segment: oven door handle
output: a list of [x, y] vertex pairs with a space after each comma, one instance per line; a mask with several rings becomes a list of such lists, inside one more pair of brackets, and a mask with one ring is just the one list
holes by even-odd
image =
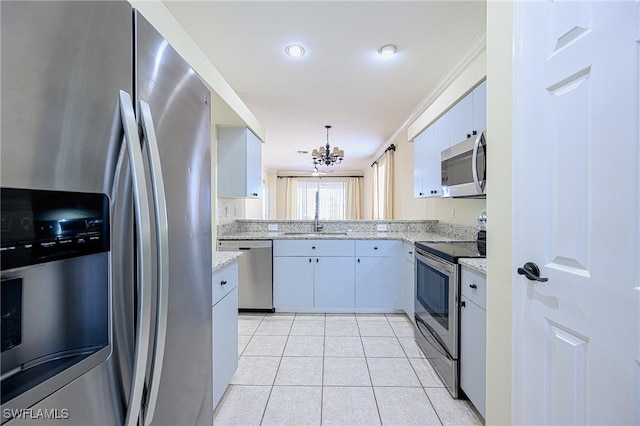
[[445, 271], [448, 275], [453, 273], [453, 265], [449, 262], [444, 261], [432, 256], [425, 252], [417, 248], [415, 251], [416, 260], [423, 263], [428, 266], [433, 268], [437, 268], [441, 271]]
[[481, 195], [483, 191], [479, 180], [477, 163], [478, 159], [478, 151], [482, 136], [482, 133], [479, 133], [476, 138], [473, 149], [472, 160], [472, 174], [477, 193]]
[[[446, 346], [444, 344], [441, 339], [427, 323], [417, 315], [415, 317], [417, 322], [423, 325], [429, 332], [433, 338], [441, 346], [432, 345], [440, 354], [449, 359], [453, 359], [446, 350]], [[428, 336], [423, 333], [422, 328], [418, 326], [417, 328], [426, 340], [429, 340]]]

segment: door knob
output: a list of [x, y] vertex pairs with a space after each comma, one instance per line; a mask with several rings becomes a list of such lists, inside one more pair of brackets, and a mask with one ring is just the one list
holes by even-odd
[[531, 262], [526, 262], [524, 266], [517, 269], [518, 274], [527, 276], [525, 277], [532, 281], [547, 282], [549, 278], [540, 278], [540, 271], [538, 267], [535, 263]]

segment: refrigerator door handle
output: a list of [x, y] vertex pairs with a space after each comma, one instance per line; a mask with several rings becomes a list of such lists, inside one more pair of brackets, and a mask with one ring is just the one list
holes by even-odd
[[153, 349], [151, 374], [148, 392], [144, 424], [149, 425], [153, 418], [157, 401], [165, 349], [166, 329], [168, 310], [169, 282], [169, 256], [168, 227], [167, 205], [162, 170], [157, 139], [150, 107], [147, 102], [139, 101], [140, 120], [146, 153], [148, 157], [155, 214], [157, 248], [156, 252], [158, 269], [157, 274], [157, 296], [155, 336]]
[[148, 196], [141, 148], [136, 120], [130, 95], [123, 91], [119, 91], [119, 100], [121, 120], [126, 142], [132, 176], [136, 235], [137, 263], [139, 281], [139, 290], [134, 361], [131, 386], [125, 422], [125, 426], [136, 426], [141, 410], [149, 343], [151, 309], [149, 301], [152, 275], [151, 270], [151, 220], [148, 202]]

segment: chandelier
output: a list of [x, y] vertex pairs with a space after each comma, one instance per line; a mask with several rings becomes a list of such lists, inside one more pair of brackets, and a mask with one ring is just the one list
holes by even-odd
[[339, 164], [343, 161], [344, 157], [344, 151], [339, 149], [338, 147], [334, 147], [332, 151], [329, 144], [329, 129], [333, 126], [329, 125], [324, 126], [327, 130], [327, 141], [325, 146], [322, 146], [318, 149], [314, 149], [312, 153], [313, 163], [315, 165], [324, 164], [328, 166], [330, 165]]

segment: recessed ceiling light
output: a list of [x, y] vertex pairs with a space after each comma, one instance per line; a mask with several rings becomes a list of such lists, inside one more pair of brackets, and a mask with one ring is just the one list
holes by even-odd
[[384, 45], [378, 49], [378, 54], [383, 58], [389, 58], [393, 56], [397, 51], [398, 50], [398, 46], [394, 44], [387, 44], [385, 45]]
[[305, 51], [304, 47], [298, 44], [290, 44], [285, 47], [285, 51], [289, 56], [294, 57], [300, 57], [304, 55]]

